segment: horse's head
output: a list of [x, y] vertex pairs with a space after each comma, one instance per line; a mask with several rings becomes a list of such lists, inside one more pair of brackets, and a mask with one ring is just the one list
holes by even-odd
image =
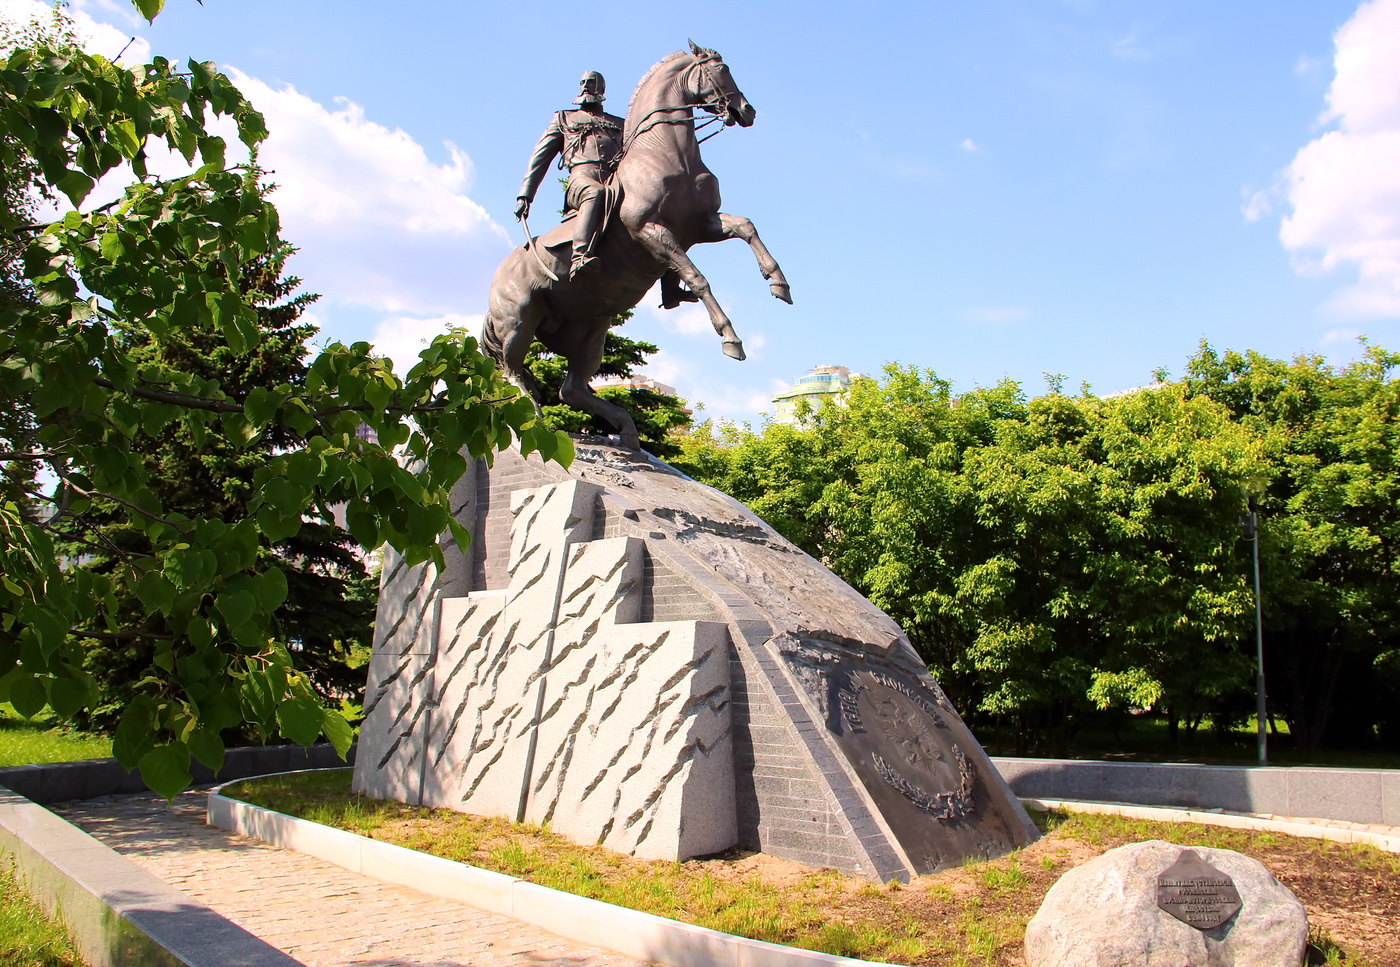
[[694, 61], [689, 73], [686, 89], [696, 105], [711, 113], [722, 117], [726, 125], [738, 124], [745, 127], [752, 125], [757, 112], [736, 85], [727, 66], [716, 51], [701, 47], [690, 40], [690, 48]]

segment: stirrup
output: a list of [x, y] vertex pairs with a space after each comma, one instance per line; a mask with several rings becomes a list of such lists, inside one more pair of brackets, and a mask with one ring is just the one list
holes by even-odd
[[591, 256], [575, 255], [571, 262], [569, 273], [570, 281], [581, 275], [592, 271], [598, 267], [599, 258], [595, 256]]

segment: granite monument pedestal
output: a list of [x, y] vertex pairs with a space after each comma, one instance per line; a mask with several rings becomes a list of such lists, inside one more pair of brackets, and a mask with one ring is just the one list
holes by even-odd
[[649, 858], [684, 859], [738, 846], [882, 881], [927, 873], [974, 858], [994, 857], [1033, 840], [1036, 829], [893, 620], [739, 504], [644, 454], [583, 440], [571, 470], [506, 451], [469, 471], [454, 492], [453, 513], [474, 535], [468, 554], [452, 553], [442, 574], [429, 565], [407, 567], [387, 553], [354, 787], [370, 796], [544, 823], [573, 839]]

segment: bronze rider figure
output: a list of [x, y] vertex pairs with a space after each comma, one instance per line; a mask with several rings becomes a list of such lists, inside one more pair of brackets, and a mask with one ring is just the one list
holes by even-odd
[[[565, 221], [572, 220], [572, 247], [569, 272], [570, 281], [592, 269], [598, 260], [593, 253], [617, 198], [609, 182], [622, 151], [624, 119], [603, 111], [605, 80], [598, 71], [588, 71], [580, 78], [580, 93], [575, 99], [578, 109], [556, 112], [537, 144], [517, 198], [516, 216], [527, 218], [536, 192], [546, 176], [551, 162], [558, 156], [560, 168], [569, 170], [565, 196]], [[675, 271], [667, 271], [661, 280], [664, 307], [672, 308], [681, 302], [696, 302], [698, 297], [683, 288]]]

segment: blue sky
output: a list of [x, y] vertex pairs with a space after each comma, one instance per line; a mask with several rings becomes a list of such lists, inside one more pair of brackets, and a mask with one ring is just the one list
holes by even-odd
[[[715, 417], [755, 420], [776, 388], [820, 362], [872, 373], [891, 361], [931, 368], [963, 389], [1009, 377], [1040, 393], [1047, 371], [1106, 394], [1147, 382], [1157, 366], [1179, 373], [1198, 342], [1283, 356], [1320, 351], [1339, 362], [1356, 356], [1355, 334], [1400, 347], [1400, 1], [1266, 0], [1084, 0], [964, 3], [562, 3], [171, 0], [153, 26], [135, 21], [117, 0], [83, 0], [74, 6], [98, 48], [140, 35], [127, 60], [145, 51], [216, 60], [266, 113], [273, 133], [263, 160], [276, 170], [287, 238], [303, 248], [292, 266], [322, 298], [314, 315], [328, 337], [374, 339], [398, 355], [449, 322], [476, 327], [493, 267], [518, 238], [512, 203], [532, 146], [553, 111], [568, 105], [582, 70], [599, 69], [609, 80], [608, 107], [620, 114], [644, 70], [690, 38], [720, 51], [759, 115], [752, 129], [730, 129], [703, 147], [730, 212], [750, 216], [793, 285], [794, 307], [772, 300], [746, 246], [737, 240], [692, 250], [751, 353], [742, 364], [721, 356], [719, 341], [697, 309], [639, 310], [627, 332], [663, 347], [652, 371]], [[552, 196], [532, 220], [542, 232]], [[2, 0], [11, 11], [32, 0]]]

